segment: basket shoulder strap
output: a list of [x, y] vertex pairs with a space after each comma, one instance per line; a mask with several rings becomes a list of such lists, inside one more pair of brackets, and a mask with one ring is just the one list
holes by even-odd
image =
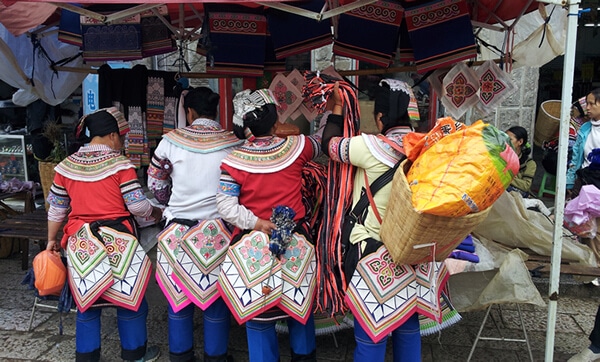
[[[403, 156], [396, 164], [396, 165], [388, 170], [383, 174], [378, 177], [369, 187], [371, 195], [375, 195], [379, 190], [393, 179], [395, 172], [398, 168], [400, 164], [407, 156]], [[366, 192], [361, 195], [361, 197], [350, 213], [356, 216], [361, 215], [364, 210], [368, 205], [369, 201], [367, 193]]]

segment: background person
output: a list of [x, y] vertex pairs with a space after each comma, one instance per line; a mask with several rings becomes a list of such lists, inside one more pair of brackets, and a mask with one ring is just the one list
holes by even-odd
[[[591, 91], [586, 98], [586, 110], [589, 121], [580, 126], [578, 131], [576, 140], [572, 150], [572, 155], [567, 167], [566, 188], [570, 197], [576, 197], [582, 184], [580, 181], [576, 187], [576, 180], [581, 178], [580, 176], [582, 171], [592, 163], [588, 157], [594, 149], [600, 148], [600, 87]], [[594, 183], [594, 180], [589, 177], [586, 183]]]
[[518, 156], [520, 166], [518, 174], [514, 178], [507, 190], [508, 191], [517, 191], [525, 198], [529, 197], [531, 186], [537, 167], [536, 163], [530, 156], [532, 150], [528, 140], [528, 134], [526, 129], [520, 126], [512, 126], [505, 132], [510, 137], [512, 145]]

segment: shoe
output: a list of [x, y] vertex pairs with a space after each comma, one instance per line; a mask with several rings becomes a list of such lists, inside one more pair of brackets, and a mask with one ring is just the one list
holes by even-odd
[[568, 361], [569, 362], [586, 362], [599, 361], [600, 359], [600, 353], [594, 353], [593, 351], [586, 347], [586, 348], [577, 354], [571, 357]]
[[155, 361], [159, 358], [160, 354], [160, 348], [157, 346], [151, 346], [147, 348], [145, 355], [141, 358], [137, 360], [126, 361], [126, 360], [123, 362], [150, 362]]

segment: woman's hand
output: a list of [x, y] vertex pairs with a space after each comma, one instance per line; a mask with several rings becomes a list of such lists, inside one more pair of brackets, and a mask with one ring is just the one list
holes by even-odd
[[342, 114], [343, 106], [342, 94], [341, 93], [339, 89], [339, 81], [336, 81], [332, 92], [328, 99], [326, 108], [327, 110], [331, 110], [333, 114], [340, 115]]
[[273, 232], [272, 231], [276, 229], [277, 227], [275, 224], [268, 220], [261, 219], [259, 218], [256, 223], [254, 227], [254, 230], [261, 231], [269, 235]]
[[152, 209], [151, 217], [157, 222], [161, 220], [163, 211], [161, 208], [155, 207], [153, 205], [153, 211]]
[[53, 251], [57, 251], [57, 252], [61, 250], [60, 244], [55, 240], [48, 240], [46, 247], [46, 250]]

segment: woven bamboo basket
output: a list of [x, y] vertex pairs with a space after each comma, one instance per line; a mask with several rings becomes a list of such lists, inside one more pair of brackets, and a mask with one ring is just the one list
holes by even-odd
[[49, 205], [46, 200], [48, 196], [50, 189], [52, 185], [55, 173], [54, 169], [57, 165], [57, 163], [40, 161], [38, 163], [39, 172], [40, 176], [40, 180], [42, 187], [44, 197], [46, 212], [49, 207]]
[[443, 261], [460, 244], [469, 233], [487, 217], [489, 209], [459, 217], [447, 217], [422, 213], [415, 210], [412, 204], [412, 194], [406, 176], [411, 164], [408, 160], [403, 162], [394, 176], [390, 197], [386, 212], [384, 216], [380, 232], [380, 237], [395, 262], [401, 264], [415, 264], [432, 261], [435, 256], [435, 261]]
[[534, 139], [534, 144], [541, 147], [545, 141], [549, 141], [557, 137], [560, 124], [561, 101], [557, 100], [549, 100], [543, 102], [540, 106], [535, 126]]

